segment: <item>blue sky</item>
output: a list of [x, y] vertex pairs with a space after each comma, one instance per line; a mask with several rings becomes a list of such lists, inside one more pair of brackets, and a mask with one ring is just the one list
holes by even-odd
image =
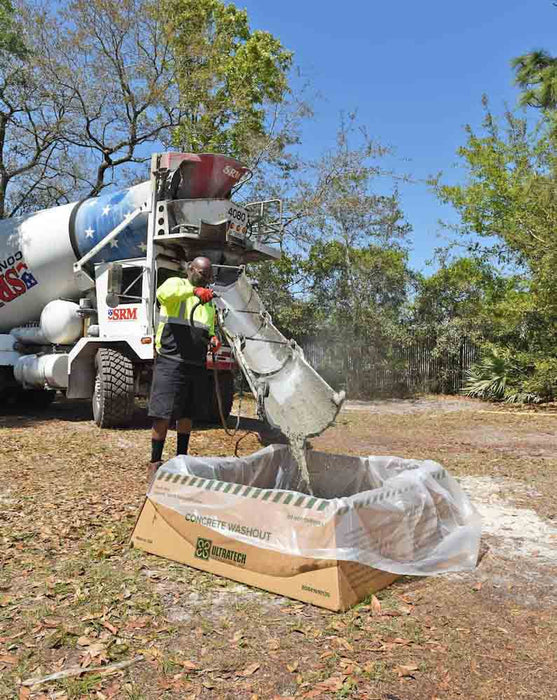
[[[338, 2], [310, 0], [237, 0], [236, 4], [248, 10], [252, 28], [269, 30], [294, 52], [296, 62], [322, 97], [316, 104], [316, 116], [304, 130], [303, 151], [310, 157], [333, 145], [340, 112], [358, 109], [359, 120], [367, 126], [371, 135], [396, 149], [398, 168], [420, 181], [441, 170], [451, 182], [461, 181], [465, 174], [457, 165], [456, 149], [466, 141], [463, 128], [467, 123], [478, 127], [482, 118], [481, 95], [486, 92], [495, 113], [503, 112], [505, 104], [515, 108], [518, 96], [510, 66], [511, 58], [536, 48], [545, 48], [554, 53], [554, 39], [557, 28], [557, 10], [549, 0], [469, 0], [460, 3], [438, 0], [384, 2], [357, 0]], [[403, 209], [414, 229], [411, 262], [414, 267], [426, 271], [425, 262], [443, 241], [437, 220], [454, 218], [451, 209], [442, 207], [423, 183], [401, 187]]]

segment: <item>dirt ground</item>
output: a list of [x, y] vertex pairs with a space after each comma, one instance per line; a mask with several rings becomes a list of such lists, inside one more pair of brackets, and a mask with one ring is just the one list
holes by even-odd
[[[459, 479], [482, 515], [484, 533], [481, 561], [473, 573], [402, 579], [347, 613], [333, 613], [253, 589], [128, 548], [128, 541], [145, 489], [145, 465], [150, 443], [147, 418], [139, 410], [132, 430], [100, 431], [92, 422], [87, 405], [59, 400], [45, 414], [0, 416], [0, 698], [226, 698], [260, 700], [271, 698], [358, 698], [370, 700], [430, 700], [450, 698], [557, 698], [557, 413], [497, 407], [470, 400], [426, 396], [416, 401], [348, 402], [335, 425], [313, 442], [316, 449], [345, 454], [386, 454], [437, 460]], [[233, 455], [237, 440], [214, 428], [205, 428], [192, 435], [192, 454]], [[250, 433], [237, 445], [239, 454], [250, 453], [261, 447], [257, 433]], [[37, 684], [24, 682], [79, 667], [81, 674]], [[245, 428], [258, 428], [254, 420], [245, 420]], [[248, 416], [254, 406], [244, 403], [243, 412]]]

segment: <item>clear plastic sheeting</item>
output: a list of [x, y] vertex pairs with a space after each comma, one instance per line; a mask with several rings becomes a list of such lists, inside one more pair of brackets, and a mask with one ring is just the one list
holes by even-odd
[[454, 478], [439, 463], [390, 457], [357, 457], [308, 451], [308, 465], [314, 492], [312, 496], [291, 489], [298, 479], [297, 466], [287, 445], [272, 445], [245, 458], [179, 456], [163, 464], [148, 494], [149, 500], [171, 509], [191, 522], [215, 531], [215, 537], [223, 536], [280, 553], [311, 559], [355, 561], [384, 571], [407, 575], [429, 575], [473, 569], [476, 565], [481, 531], [480, 517]]

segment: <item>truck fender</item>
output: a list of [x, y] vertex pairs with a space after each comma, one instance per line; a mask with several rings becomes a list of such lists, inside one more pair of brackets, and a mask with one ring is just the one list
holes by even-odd
[[105, 338], [82, 338], [73, 348], [69, 354], [68, 369], [68, 382], [67, 397], [73, 399], [85, 399], [93, 397], [96, 371], [95, 366], [95, 356], [100, 348], [109, 348], [118, 350], [129, 357], [134, 362], [144, 362], [153, 359], [153, 351], [152, 344], [148, 346], [141, 345], [139, 340], [122, 338], [113, 338], [109, 340]]

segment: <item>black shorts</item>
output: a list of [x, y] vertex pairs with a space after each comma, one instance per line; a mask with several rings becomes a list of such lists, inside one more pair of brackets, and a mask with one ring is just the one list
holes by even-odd
[[155, 361], [148, 412], [149, 417], [176, 420], [184, 418], [196, 419], [203, 416], [206, 412], [206, 405], [209, 400], [209, 391], [208, 372], [205, 367], [186, 364], [182, 362], [158, 356]]

